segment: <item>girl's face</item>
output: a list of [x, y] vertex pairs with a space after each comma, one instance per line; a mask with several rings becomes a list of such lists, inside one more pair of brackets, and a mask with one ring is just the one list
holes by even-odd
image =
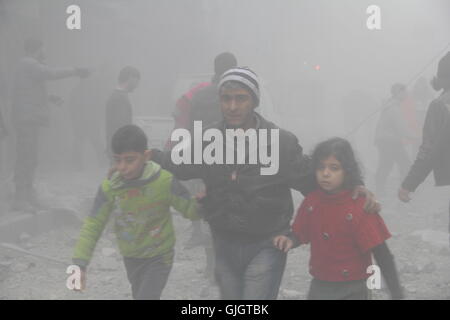
[[322, 189], [327, 192], [331, 193], [335, 193], [341, 190], [343, 186], [345, 175], [344, 171], [341, 164], [333, 155], [321, 161], [316, 170], [316, 178], [317, 182]]

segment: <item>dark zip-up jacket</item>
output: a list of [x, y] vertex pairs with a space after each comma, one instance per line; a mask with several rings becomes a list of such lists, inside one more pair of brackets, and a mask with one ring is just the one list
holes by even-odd
[[[261, 239], [288, 231], [293, 212], [293, 203], [290, 188], [296, 189], [305, 195], [314, 189], [316, 185], [311, 166], [310, 158], [304, 155], [295, 135], [278, 127], [255, 112], [257, 120], [257, 132], [261, 129], [279, 129], [279, 171], [273, 175], [261, 175], [260, 170], [263, 165], [258, 160], [258, 164], [241, 164], [237, 165], [227, 164], [186, 164], [176, 165], [172, 162], [170, 152], [163, 152], [154, 150], [152, 159], [174, 174], [178, 179], [185, 180], [199, 178], [204, 181], [207, 195], [203, 202], [205, 219], [209, 222], [213, 232], [223, 234], [228, 237], [239, 238], [243, 240]], [[222, 121], [210, 126], [221, 131], [225, 137], [225, 123]], [[267, 138], [269, 151], [271, 152], [270, 138]]]
[[437, 186], [443, 186], [450, 185], [450, 92], [448, 89], [438, 98], [432, 101], [428, 109], [423, 129], [423, 139], [416, 159], [407, 176], [402, 184], [403, 188], [410, 191], [415, 191], [418, 186], [422, 183], [432, 170], [435, 180]]

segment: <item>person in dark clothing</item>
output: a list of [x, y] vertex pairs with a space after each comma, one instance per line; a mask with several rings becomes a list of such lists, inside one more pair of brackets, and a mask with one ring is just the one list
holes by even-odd
[[394, 84], [391, 89], [392, 96], [389, 101], [388, 104], [381, 114], [377, 126], [375, 136], [375, 144], [378, 150], [379, 156], [378, 165], [375, 177], [377, 195], [384, 195], [386, 182], [389, 175], [394, 166], [396, 164], [403, 179], [406, 174], [406, 169], [410, 163], [409, 157], [405, 145], [407, 139], [412, 137], [413, 135], [406, 122], [403, 116], [401, 106], [407, 95], [405, 86], [401, 84]]
[[[153, 159], [182, 180], [201, 178], [205, 184], [206, 194], [202, 201], [205, 220], [210, 224], [216, 258], [215, 269], [216, 279], [220, 289], [222, 299], [276, 299], [286, 263], [286, 255], [272, 245], [272, 236], [288, 233], [293, 211], [291, 188], [301, 191], [305, 195], [315, 188], [314, 174], [312, 174], [309, 157], [304, 155], [295, 135], [278, 127], [255, 112], [260, 99], [258, 78], [254, 72], [247, 68], [233, 68], [223, 74], [218, 85], [223, 120], [208, 127], [225, 136], [227, 129], [242, 129], [246, 131], [266, 132], [272, 129], [279, 133], [279, 138], [274, 145], [268, 142], [259, 148], [267, 148], [268, 155], [273, 148], [279, 147], [278, 171], [271, 175], [260, 175], [264, 165], [259, 157], [256, 164], [183, 164], [177, 165], [172, 161], [171, 153], [152, 149]], [[372, 196], [364, 187], [360, 186], [355, 190], [367, 196], [367, 204], [371, 211], [379, 209]], [[226, 141], [221, 143], [226, 150]], [[249, 152], [244, 156], [249, 157]]]
[[62, 100], [55, 96], [48, 96], [46, 88], [46, 81], [62, 79], [75, 76], [82, 77], [87, 77], [90, 73], [88, 69], [80, 68], [57, 69], [46, 66], [42, 40], [31, 38], [25, 41], [24, 47], [26, 56], [20, 62], [17, 72], [13, 89], [12, 106], [13, 123], [16, 131], [16, 154], [14, 178], [16, 188], [13, 205], [14, 210], [32, 210], [43, 207], [37, 199], [33, 184], [35, 171], [38, 164], [39, 134], [41, 128], [49, 125], [50, 117], [50, 111], [47, 103], [61, 104]]
[[[363, 198], [355, 201], [351, 198], [350, 191], [361, 179], [361, 172], [350, 143], [346, 140], [341, 138], [333, 138], [319, 144], [315, 149], [312, 157], [318, 186], [317, 190], [307, 195], [299, 209], [292, 226], [292, 234], [274, 237], [274, 245], [285, 252], [301, 244], [310, 244], [311, 257], [309, 270], [313, 278], [308, 296], [309, 300], [366, 300], [370, 298], [366, 279], [372, 275], [366, 270], [372, 265], [371, 253], [373, 253], [387, 284], [393, 299], [402, 299], [403, 295], [393, 257], [385, 241], [391, 236], [381, 216], [377, 214], [367, 214], [363, 209]], [[381, 284], [381, 277], [377, 283]]]
[[120, 71], [118, 79], [118, 84], [116, 88], [109, 97], [106, 104], [106, 122], [105, 126], [106, 130], [106, 137], [107, 155], [111, 160], [112, 154], [110, 149], [111, 139], [115, 131], [125, 125], [132, 124], [133, 112], [131, 103], [128, 94], [133, 91], [138, 87], [140, 80], [140, 73], [135, 67], [127, 66]]
[[[423, 128], [422, 142], [415, 161], [411, 167], [398, 192], [399, 199], [404, 202], [410, 202], [410, 193], [415, 191], [431, 172], [433, 172], [436, 186], [446, 186], [450, 185], [450, 51], [439, 61], [437, 75], [432, 81], [433, 88], [437, 91], [443, 90], [442, 94], [436, 99], [432, 101], [427, 111], [426, 117]], [[449, 216], [450, 214], [450, 204], [449, 206]]]

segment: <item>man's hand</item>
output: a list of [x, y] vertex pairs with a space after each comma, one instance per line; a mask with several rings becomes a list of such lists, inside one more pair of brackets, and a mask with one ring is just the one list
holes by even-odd
[[379, 213], [381, 210], [381, 205], [376, 199], [374, 194], [362, 185], [358, 185], [353, 191], [352, 198], [355, 199], [359, 197], [360, 196], [367, 198], [366, 199], [364, 206], [364, 210], [369, 213]]
[[410, 193], [410, 191], [405, 189], [401, 187], [400, 188], [398, 192], [398, 197], [401, 201], [406, 203], [410, 201], [411, 199], [409, 195]]
[[74, 288], [74, 292], [75, 291], [81, 292], [86, 289], [86, 280], [87, 282], [86, 276], [86, 272], [85, 270], [81, 270], [80, 277], [80, 289]]
[[274, 237], [273, 242], [274, 246], [280, 250], [286, 253], [293, 247], [293, 242], [289, 237], [282, 235]]

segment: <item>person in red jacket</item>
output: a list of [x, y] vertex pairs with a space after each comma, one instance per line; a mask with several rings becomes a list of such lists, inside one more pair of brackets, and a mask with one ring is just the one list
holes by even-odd
[[347, 140], [340, 138], [333, 138], [319, 144], [316, 148], [312, 157], [318, 188], [306, 196], [298, 211], [293, 224], [291, 234], [275, 236], [273, 245], [286, 252], [293, 247], [303, 244], [311, 244], [310, 273], [313, 277], [308, 296], [312, 300], [369, 299], [368, 279], [371, 275], [369, 271], [372, 264], [371, 255], [373, 253], [384, 277], [393, 299], [399, 299], [403, 297], [393, 257], [385, 242], [391, 236], [382, 218], [376, 213], [367, 213], [364, 209], [364, 198], [352, 199], [352, 191], [356, 183], [361, 180], [361, 172], [355, 158], [351, 145]]

